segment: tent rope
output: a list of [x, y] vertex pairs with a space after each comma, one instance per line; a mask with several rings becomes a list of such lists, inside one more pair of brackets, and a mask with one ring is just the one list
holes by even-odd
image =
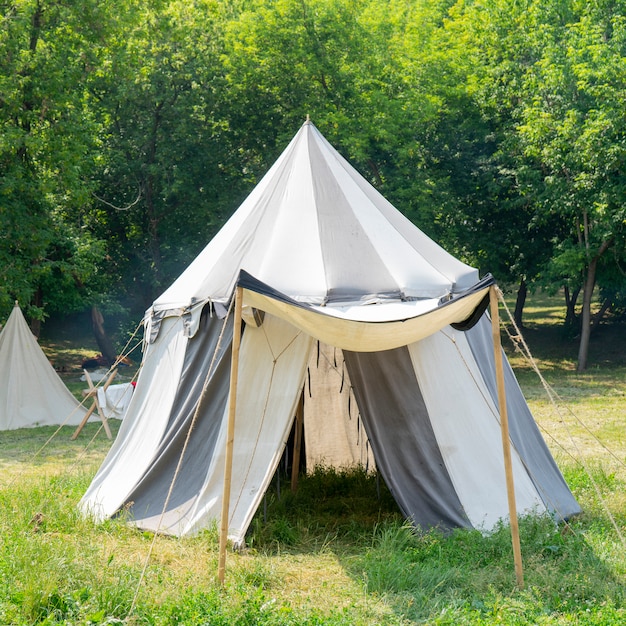
[[[200, 412], [200, 408], [211, 378], [217, 357], [219, 353], [226, 328], [233, 309], [235, 298], [232, 297], [216, 345], [196, 406], [173, 476], [171, 481], [153, 537], [139, 578], [137, 584], [131, 605], [123, 623], [128, 622], [135, 610], [141, 586], [145, 577], [150, 559], [154, 550], [161, 526], [170, 500], [187, 450], [191, 435]], [[237, 328], [232, 331], [237, 333]]]
[[273, 362], [275, 365], [282, 355], [286, 353], [294, 342], [302, 335], [302, 331], [300, 330], [296, 333], [294, 335], [290, 341], [285, 345], [281, 351], [276, 354], [274, 352], [270, 341], [267, 335], [264, 323], [260, 327], [265, 337], [267, 346], [271, 354], [272, 354]]
[[[272, 370], [269, 383], [264, 401], [262, 415], [253, 448], [254, 452], [250, 456], [251, 460], [255, 456], [264, 422], [265, 423], [271, 391], [273, 387], [273, 382], [278, 360], [282, 357], [302, 334], [302, 331], [299, 330], [283, 348], [276, 354], [273, 349], [264, 324], [261, 327], [267, 348], [272, 355]], [[236, 500], [230, 507], [231, 511], [235, 511], [241, 499], [242, 494], [240, 491]], [[249, 463], [242, 482], [245, 485], [253, 465]], [[283, 449], [287, 442], [283, 441]]]
[[[555, 398], [564, 403], [557, 393], [545, 379], [539, 369], [521, 332], [507, 306], [501, 290], [497, 287], [498, 298], [503, 305], [518, 337], [514, 341], [507, 328], [507, 332], [515, 346], [519, 345], [523, 346], [522, 354], [526, 357], [532, 368], [539, 378], [546, 393], [558, 415], [561, 423], [565, 429], [572, 445], [580, 457], [575, 459], [585, 471], [592, 485], [600, 503], [616, 532], [622, 544], [626, 546], [626, 541], [599, 488], [583, 458], [581, 451], [574, 438], [571, 430], [564, 419]], [[622, 465], [625, 464], [604, 444], [599, 440], [573, 411], [568, 406], [568, 412], [590, 435], [615, 459]]]
[[[440, 332], [453, 344], [468, 374], [473, 381], [476, 388], [482, 396], [485, 402], [486, 406], [490, 408], [490, 412], [494, 420], [500, 425], [500, 416], [495, 405], [495, 400], [490, 394], [486, 394], [483, 385], [478, 382], [473, 370], [468, 363], [454, 336], [442, 329]], [[540, 493], [542, 499], [546, 505], [546, 510], [551, 510], [558, 514], [564, 525], [569, 526], [568, 522], [560, 511], [558, 505], [545, 490], [540, 488], [541, 483], [536, 476], [516, 447], [512, 439], [510, 439], [510, 447], [515, 451], [517, 459], [523, 466], [530, 477], [535, 487]]]
[[[129, 350], [129, 346], [143, 325], [143, 320], [137, 326], [124, 347], [114, 365], [110, 368], [102, 379], [95, 384], [95, 390], [106, 380], [107, 376], [119, 363], [123, 358], [133, 353], [136, 348], [144, 343], [144, 339], [137, 342]], [[84, 457], [103, 429], [104, 425], [100, 424], [96, 432], [83, 448], [80, 452], [77, 458], [65, 474], [68, 475], [78, 466], [78, 464]], [[59, 432], [73, 413], [72, 412], [47, 440], [27, 461], [31, 462], [36, 459], [50, 443]], [[143, 359], [138, 369], [131, 380], [135, 381], [144, 365]], [[10, 486], [24, 473], [25, 469], [22, 469], [12, 480], [8, 486]], [[138, 590], [133, 600], [133, 605], [125, 621], [131, 616], [136, 602]], [[53, 493], [51, 491], [48, 498], [42, 501], [42, 507], [51, 501]], [[138, 584], [141, 585], [147, 566], [147, 561]], [[79, 403], [79, 407], [86, 403], [87, 397]], [[57, 486], [61, 487], [61, 482], [57, 482]], [[225, 322], [229, 318], [227, 313]], [[171, 328], [168, 332], [172, 332]], [[25, 468], [26, 464], [22, 465]]]
[[538, 367], [522, 334], [508, 308], [504, 299], [501, 291], [499, 291], [499, 297], [506, 311], [512, 325], [515, 331], [516, 335], [511, 334], [508, 328], [504, 327], [507, 335], [516, 349], [528, 360], [533, 370], [538, 376], [543, 387], [562, 421], [562, 414], [559, 408], [559, 403], [565, 405], [567, 411], [592, 438], [621, 466], [626, 467], [626, 463], [621, 459], [603, 442], [590, 429], [565, 403], [559, 395], [550, 384], [546, 381]]

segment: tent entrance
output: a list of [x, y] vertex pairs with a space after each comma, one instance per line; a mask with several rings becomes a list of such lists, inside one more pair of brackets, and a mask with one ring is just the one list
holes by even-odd
[[373, 452], [360, 414], [345, 362], [342, 350], [317, 341], [313, 343], [308, 360], [304, 383], [299, 398], [292, 424], [279, 467], [277, 472], [291, 477], [291, 489], [296, 490], [299, 474], [310, 473], [318, 469], [344, 470], [358, 467], [367, 472], [374, 472], [376, 468]]
[[342, 350], [317, 341], [313, 345], [309, 358], [303, 391], [304, 442], [306, 453], [306, 470], [311, 471], [318, 466], [339, 469], [344, 469], [359, 466], [368, 471], [373, 471], [376, 467], [372, 449], [361, 416]]

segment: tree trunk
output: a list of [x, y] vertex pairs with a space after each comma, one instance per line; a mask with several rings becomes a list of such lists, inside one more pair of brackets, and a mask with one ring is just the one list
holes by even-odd
[[521, 332], [523, 326], [523, 311], [525, 304], [528, 290], [527, 285], [525, 278], [522, 278], [518, 289], [515, 308], [514, 313], [514, 320], [517, 327]]
[[[32, 318], [30, 323], [30, 327], [31, 331], [38, 340], [41, 332], [41, 320], [39, 319]], [[33, 304], [37, 307], [42, 308], [43, 298], [40, 286], [35, 292], [33, 299]]]
[[574, 328], [576, 323], [576, 319], [575, 308], [580, 291], [580, 287], [578, 287], [570, 294], [569, 286], [565, 285], [564, 289], [566, 305], [566, 309], [565, 326], [568, 328]]
[[601, 322], [604, 318], [607, 312], [611, 309], [612, 303], [611, 298], [605, 298], [605, 299], [599, 311], [592, 317], [591, 322], [591, 332], [595, 331]]
[[597, 254], [590, 260], [584, 287], [583, 298], [582, 314], [581, 335], [579, 347], [577, 371], [581, 372], [587, 369], [588, 354], [591, 329], [591, 306], [592, 296], [595, 284], [597, 265], [600, 258], [612, 243], [612, 238], [601, 244]]
[[92, 321], [92, 325], [97, 344], [104, 359], [110, 367], [115, 363], [117, 354], [114, 346], [107, 334], [104, 328], [104, 320], [102, 315], [98, 308], [94, 305], [91, 313]]
[[581, 372], [586, 370], [587, 366], [589, 344], [590, 332], [591, 310], [591, 303], [592, 295], [595, 284], [595, 275], [597, 263], [597, 259], [594, 257], [591, 262], [587, 271], [587, 275], [584, 288], [582, 310], [581, 333], [578, 356], [578, 360], [577, 371]]

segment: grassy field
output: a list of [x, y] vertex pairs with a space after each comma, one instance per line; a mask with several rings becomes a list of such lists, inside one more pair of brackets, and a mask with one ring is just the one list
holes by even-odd
[[[96, 525], [78, 515], [76, 506], [111, 443], [90, 423], [75, 442], [70, 440], [72, 428], [43, 428], [5, 432], [0, 435], [0, 624], [152, 624], [219, 625], [528, 624], [626, 624], [626, 442], [626, 328], [606, 324], [593, 339], [589, 373], [575, 372], [576, 345], [563, 338], [559, 324], [562, 311], [555, 299], [533, 298], [527, 310], [525, 336], [556, 404], [547, 399], [543, 382], [508, 341], [504, 343], [535, 417], [584, 513], [561, 528], [542, 518], [522, 518], [520, 526], [526, 588], [516, 589], [509, 529], [504, 526], [486, 538], [477, 532], [460, 531], [446, 537], [434, 532], [418, 535], [403, 522], [389, 493], [370, 476], [358, 471], [343, 473], [320, 470], [301, 480], [297, 494], [272, 488], [251, 527], [246, 550], [228, 555], [226, 586], [217, 585], [217, 533], [211, 530], [189, 539], [157, 537], [133, 529], [118, 520]], [[80, 388], [74, 357], [64, 352], [68, 384]], [[63, 349], [50, 342], [49, 353], [59, 356]]]

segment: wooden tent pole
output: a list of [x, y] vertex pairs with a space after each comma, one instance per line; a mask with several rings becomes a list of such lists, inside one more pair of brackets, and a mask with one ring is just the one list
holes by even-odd
[[294, 445], [292, 469], [291, 488], [293, 492], [297, 491], [301, 451], [301, 446], [303, 429], [304, 409], [304, 390], [300, 396], [296, 411], [296, 415], [294, 439]]
[[516, 507], [513, 472], [512, 467], [511, 450], [506, 400], [506, 396], [499, 322], [498, 299], [496, 288], [493, 284], [490, 288], [490, 310], [491, 314], [497, 387], [505, 470], [509, 513], [517, 584], [520, 589], [524, 588], [523, 568], [520, 544], [519, 529]]
[[236, 400], [238, 377], [242, 316], [242, 288], [237, 286], [235, 294], [235, 304], [232, 349], [229, 396], [229, 406], [226, 445], [225, 464], [219, 547], [218, 579], [221, 585], [224, 585], [227, 540], [228, 534], [233, 458], [233, 454], [236, 408]]

